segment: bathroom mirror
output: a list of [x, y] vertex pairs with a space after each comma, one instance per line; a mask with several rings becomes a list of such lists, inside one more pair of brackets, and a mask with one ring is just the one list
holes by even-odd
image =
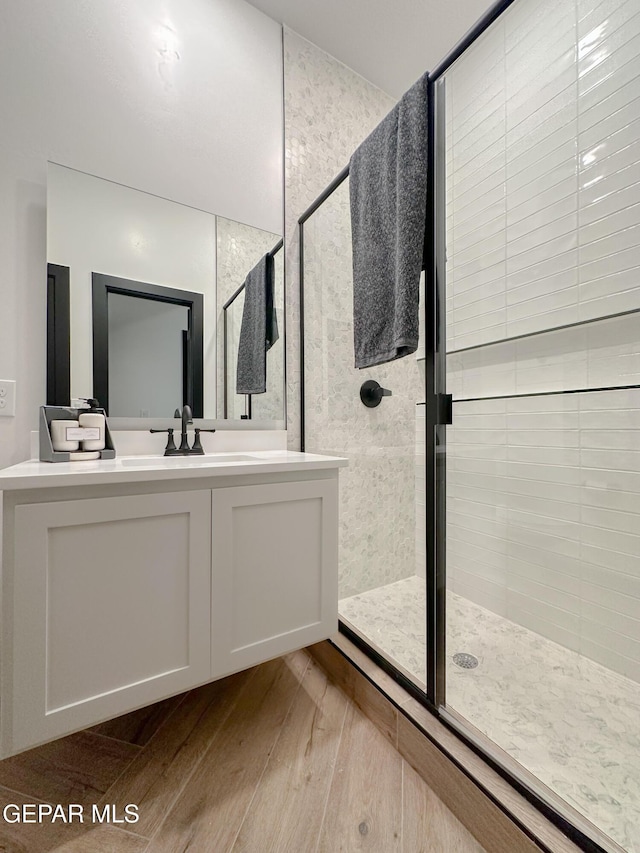
[[[96, 396], [113, 418], [122, 419], [121, 428], [145, 428], [173, 417], [174, 410], [188, 402], [197, 418], [256, 428], [283, 428], [285, 391], [284, 362], [284, 267], [281, 235], [264, 231], [50, 162], [48, 166], [47, 255], [49, 266], [48, 321], [48, 385], [71, 398]], [[269, 252], [273, 257], [273, 301], [280, 331], [279, 338], [266, 354], [266, 393], [250, 395], [235, 395], [235, 376], [244, 282], [249, 272]], [[234, 317], [224, 334], [225, 306], [234, 295]], [[69, 332], [52, 337], [53, 328], [66, 328]], [[47, 401], [67, 405], [70, 399]]]

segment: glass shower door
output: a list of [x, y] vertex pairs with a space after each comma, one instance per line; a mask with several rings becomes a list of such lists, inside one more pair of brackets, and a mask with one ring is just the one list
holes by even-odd
[[447, 192], [440, 209], [446, 224], [446, 383], [453, 400], [453, 424], [447, 428], [446, 578], [445, 717], [604, 849], [640, 852], [640, 448], [640, 209], [638, 61], [640, 50], [640, 8], [637, 3], [515, 1], [441, 77], [441, 173]]
[[[368, 644], [422, 690], [425, 685], [426, 608], [425, 583], [424, 375], [422, 353], [369, 369], [354, 368], [351, 235], [348, 178], [302, 223], [301, 236], [304, 261], [304, 446], [307, 451], [348, 456], [349, 464], [340, 474], [339, 610], [342, 627]], [[372, 409], [363, 404], [360, 394], [362, 384], [371, 379], [392, 392]]]

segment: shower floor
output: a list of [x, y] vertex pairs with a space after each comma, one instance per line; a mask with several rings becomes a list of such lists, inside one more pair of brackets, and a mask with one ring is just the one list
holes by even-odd
[[[470, 722], [529, 771], [630, 853], [640, 853], [640, 685], [451, 592], [447, 595], [447, 706]], [[340, 616], [423, 683], [425, 679], [425, 581], [412, 577], [340, 601]], [[468, 652], [479, 659], [477, 669], [460, 669], [451, 659], [456, 652]]]

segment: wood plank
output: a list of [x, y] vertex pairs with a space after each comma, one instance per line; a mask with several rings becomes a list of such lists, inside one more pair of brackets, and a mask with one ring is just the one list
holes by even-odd
[[0, 761], [0, 785], [29, 795], [37, 799], [56, 804], [76, 803], [85, 805], [97, 802], [139, 752], [141, 747], [111, 739], [89, 731], [82, 731]]
[[[50, 849], [56, 853], [142, 853], [146, 849], [147, 841], [143, 839], [108, 825], [88, 827], [76, 837]], [[43, 853], [48, 848], [40, 847], [38, 848], [24, 848], [29, 851], [37, 849], [39, 853]]]
[[89, 731], [137, 745], [142, 746], [146, 745], [150, 739], [184, 698], [186, 694], [183, 693], [104, 722], [90, 728]]
[[284, 730], [275, 747], [234, 846], [233, 853], [254, 853], [258, 851], [314, 851], [317, 843], [348, 703], [346, 696], [328, 680], [326, 674], [316, 663], [311, 662], [297, 694]]
[[300, 667], [306, 668], [309, 657], [297, 655], [274, 660], [260, 666], [250, 684], [189, 781], [149, 847], [149, 853], [181, 853], [186, 850], [226, 852], [232, 848], [275, 743], [281, 732], [303, 676]]
[[411, 723], [400, 714], [398, 730], [398, 747], [401, 754], [437, 794], [455, 816], [464, 823], [480, 844], [493, 853], [539, 853], [540, 848], [486, 796], [480, 788], [472, 781]]
[[150, 838], [162, 822], [184, 784], [206, 751], [214, 737], [229, 715], [242, 692], [255, 674], [255, 670], [248, 670], [190, 691], [175, 713], [169, 718], [102, 799], [103, 803], [115, 804], [120, 809], [130, 802], [139, 805], [140, 822], [131, 826], [131, 832]]
[[408, 763], [403, 761], [403, 818], [402, 849], [403, 853], [442, 853], [448, 851], [459, 853], [487, 853], [484, 849], [427, 785], [419, 775]]
[[[10, 823], [5, 820], [0, 820], [0, 850], [10, 853], [43, 853], [50, 851], [57, 853], [143, 853], [148, 842], [111, 825], [91, 823], [91, 812], [88, 808], [83, 815], [85, 822], [62, 823], [58, 820], [52, 822], [48, 819], [41, 823]], [[0, 787], [0, 815], [6, 805], [11, 804], [19, 807], [39, 802], [36, 798], [22, 795]], [[69, 801], [60, 803], [68, 807]]]
[[341, 851], [376, 851], [380, 853], [401, 852], [402, 807], [401, 802], [402, 780], [402, 762], [400, 756], [373, 724], [351, 704], [347, 712], [338, 756], [316, 853], [337, 853]]
[[370, 682], [338, 651], [326, 641], [309, 647], [309, 651], [320, 664], [332, 680], [346, 693], [385, 736], [393, 746], [397, 746], [397, 711], [382, 693]]

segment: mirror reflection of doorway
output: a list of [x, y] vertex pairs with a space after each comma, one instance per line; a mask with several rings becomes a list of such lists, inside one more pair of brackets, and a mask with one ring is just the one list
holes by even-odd
[[93, 273], [93, 351], [94, 395], [113, 417], [168, 417], [185, 404], [191, 407], [194, 417], [202, 417], [203, 405], [202, 371], [203, 367], [203, 296], [198, 293]]
[[109, 414], [116, 417], [168, 417], [188, 399], [188, 349], [189, 309], [185, 306], [112, 292], [108, 299], [109, 373]]

